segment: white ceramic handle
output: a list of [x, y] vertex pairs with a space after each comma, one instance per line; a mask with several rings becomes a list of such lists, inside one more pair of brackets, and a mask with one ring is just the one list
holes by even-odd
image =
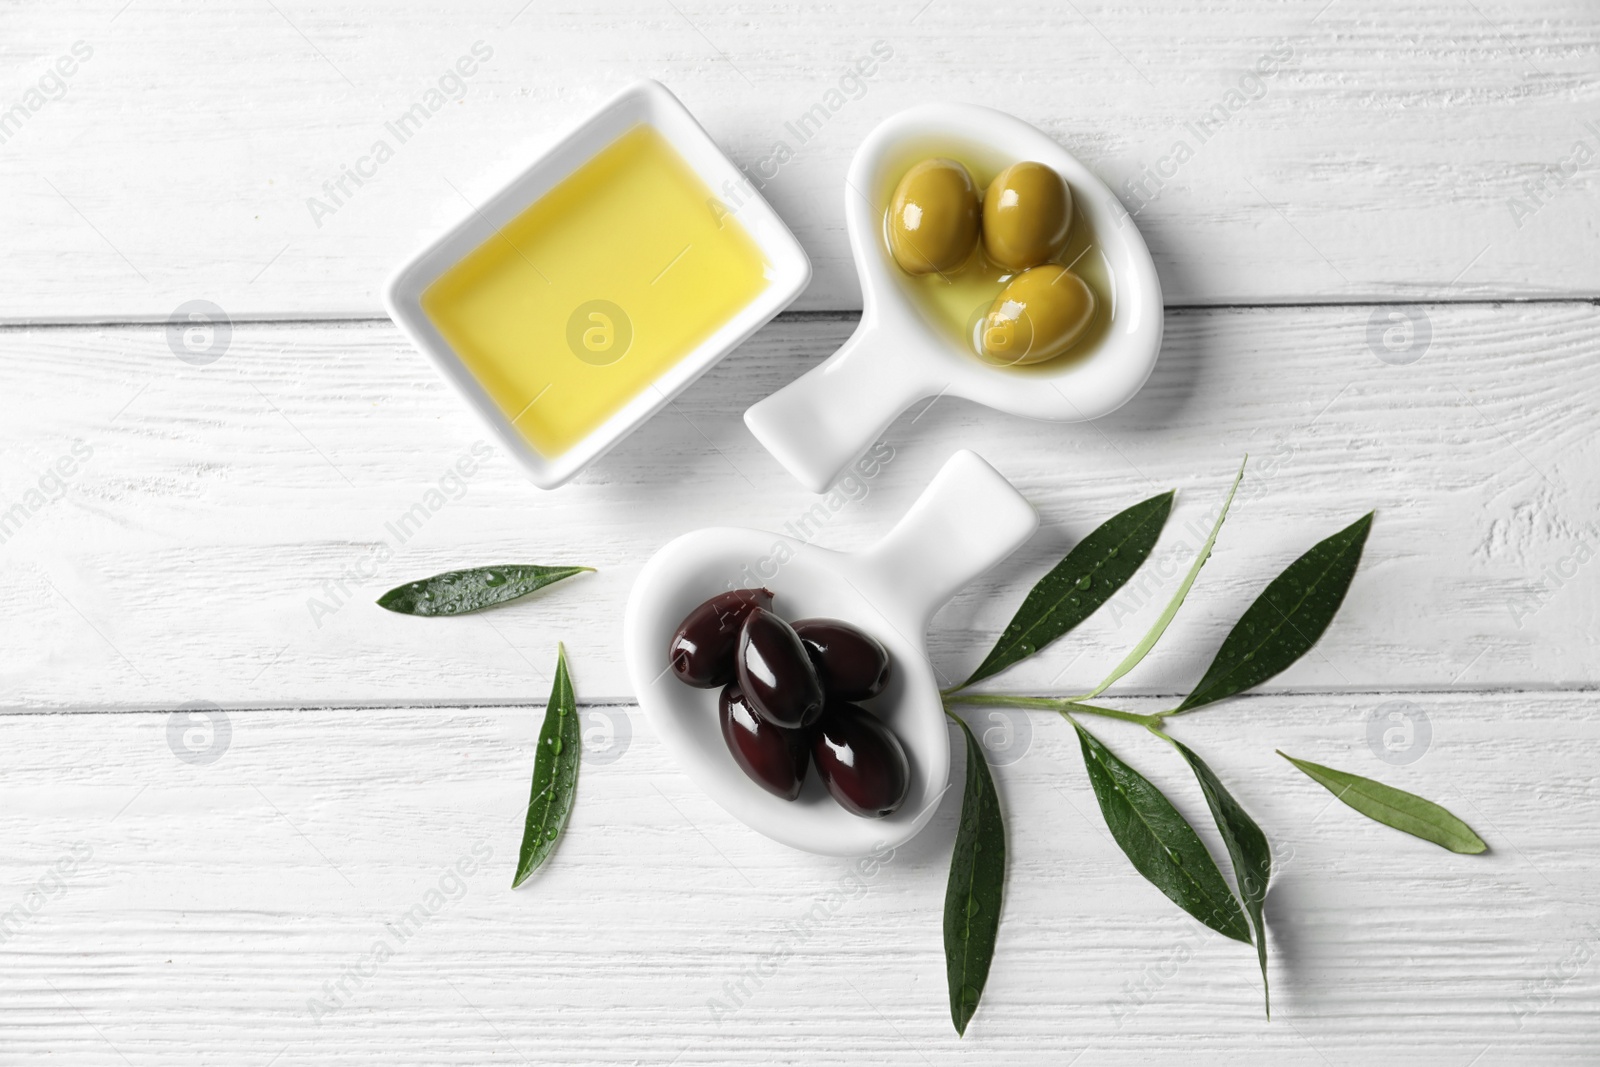
[[747, 409], [744, 418], [749, 429], [774, 457], [812, 492], [825, 493], [853, 460], [857, 459], [910, 404], [928, 394], [926, 363], [900, 333], [898, 340], [870, 314], [864, 317], [854, 334], [831, 357], [795, 381]]
[[921, 634], [934, 613], [963, 586], [1011, 554], [1031, 537], [1040, 522], [1034, 509], [1005, 478], [977, 454], [964, 449], [954, 454], [900, 521], [880, 542], [851, 558], [859, 565], [859, 574], [851, 579], [871, 598], [886, 609], [897, 604], [916, 634]]

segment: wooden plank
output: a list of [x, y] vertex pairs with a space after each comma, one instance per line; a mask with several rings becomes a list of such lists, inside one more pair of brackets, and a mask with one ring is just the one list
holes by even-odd
[[[1196, 680], [1227, 629], [1270, 577], [1305, 548], [1373, 507], [1379, 511], [1363, 568], [1339, 619], [1317, 650], [1273, 684], [1298, 690], [1594, 683], [1599, 624], [1591, 570], [1598, 472], [1592, 399], [1600, 382], [1600, 309], [1575, 304], [1169, 311], [1166, 351], [1146, 391], [1123, 411], [1089, 426], [1026, 422], [946, 399], [903, 416], [884, 438], [893, 458], [846, 495], [818, 499], [789, 478], [743, 428], [741, 411], [826, 355], [851, 332], [849, 317], [790, 317], [765, 330], [573, 485], [545, 494], [527, 484], [430, 368], [386, 323], [240, 325], [221, 359], [201, 368], [174, 359], [161, 326], [0, 329], [0, 514], [24, 509], [1, 546], [0, 611], [7, 619], [5, 707], [134, 707], [208, 700], [225, 705], [502, 701], [543, 697], [556, 641], [565, 639], [591, 699], [630, 697], [619, 656], [620, 613], [635, 572], [658, 546], [686, 530], [731, 522], [774, 531], [793, 526], [828, 547], [858, 548], [888, 530], [955, 447], [970, 446], [995, 463], [1042, 511], [1042, 531], [1014, 558], [964, 591], [935, 621], [930, 647], [935, 665], [950, 680], [971, 669], [1031, 582], [1100, 520], [1158, 490], [1179, 488], [1177, 509], [1146, 573], [1063, 644], [993, 682], [1008, 691], [1081, 692], [1115, 663], [1155, 616], [1203, 537], [1206, 519], [1247, 450], [1252, 468], [1216, 554], [1162, 649], [1125, 681], [1132, 692], [1180, 693]], [[510, 561], [587, 563], [601, 569], [520, 604], [466, 619], [424, 620], [392, 616], [371, 603], [386, 587], [453, 567]], [[1392, 314], [1427, 322], [1432, 341], [1416, 363], [1384, 363], [1368, 345], [1372, 323]]]
[[[1060, 138], [1119, 193], [1151, 245], [1172, 304], [1597, 295], [1600, 275], [1591, 247], [1600, 224], [1595, 160], [1600, 158], [1600, 36], [1585, 0], [1442, 5], [1426, 0], [1193, 1], [1152, 15], [1148, 6], [915, 0], [863, 10], [857, 3], [725, 5], [622, 0], [466, 4], [416, 0], [321, 11], [308, 4], [143, 0], [66, 9], [53, 2], [9, 7], [1, 52], [9, 69], [0, 112], [23, 108], [1, 131], [0, 320], [164, 319], [186, 300], [211, 299], [234, 318], [380, 314], [379, 285], [397, 264], [521, 168], [558, 132], [634, 77], [656, 77], [675, 89], [738, 163], [756, 175], [815, 260], [815, 279], [799, 308], [860, 307], [842, 225], [843, 175], [854, 147], [883, 117], [925, 100], [962, 99], [1010, 110]], [[390, 125], [419, 103], [426, 117], [399, 135]]]
[[[926, 831], [863, 878], [845, 861], [808, 856], [768, 843], [716, 808], [678, 771], [634, 709], [587, 708], [590, 736], [626, 722], [632, 739], [616, 760], [585, 763], [572, 825], [548, 868], [517, 893], [508, 890], [539, 712], [527, 707], [233, 714], [230, 744], [206, 765], [173, 758], [169, 714], [0, 716], [0, 912], [12, 916], [4, 941], [5, 1062], [162, 1063], [623, 1063], [884, 1062], [1138, 1063], [1178, 1056], [1199, 1064], [1368, 1062], [1577, 1064], [1592, 1062], [1600, 988], [1593, 963], [1600, 931], [1591, 888], [1600, 866], [1593, 764], [1599, 736], [1589, 692], [1388, 694], [1259, 698], [1201, 713], [1173, 728], [1209, 760], [1274, 841], [1278, 872], [1267, 904], [1275, 1019], [1264, 1021], [1253, 951], [1204, 932], [1137, 876], [1100, 824], [1070, 731], [1056, 718], [972, 721], [993, 740], [1013, 859], [996, 961], [981, 1011], [959, 1047], [947, 1020], [939, 916], [956, 806], [953, 797]], [[1487, 856], [1459, 857], [1361, 819], [1271, 753], [1274, 746], [1414, 789], [1452, 807], [1491, 843]], [[1136, 728], [1092, 727], [1199, 822], [1205, 805], [1173, 755]], [[1397, 699], [1431, 720], [1432, 744], [1406, 766], [1381, 761], [1368, 746], [1363, 713]]]

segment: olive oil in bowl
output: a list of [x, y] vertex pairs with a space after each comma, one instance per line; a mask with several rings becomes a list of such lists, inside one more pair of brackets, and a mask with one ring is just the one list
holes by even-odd
[[429, 319], [521, 436], [543, 456], [558, 457], [601, 426], [767, 288], [768, 263], [737, 217], [726, 212], [680, 154], [652, 126], [640, 124], [623, 133], [444, 273], [422, 293], [421, 304]]

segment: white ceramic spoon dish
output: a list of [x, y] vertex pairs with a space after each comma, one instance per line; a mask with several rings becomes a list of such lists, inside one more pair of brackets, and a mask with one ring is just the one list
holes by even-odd
[[[1074, 422], [1101, 417], [1126, 403], [1148, 379], [1159, 352], [1163, 327], [1161, 289], [1151, 257], [1133, 221], [1109, 188], [1055, 141], [1031, 125], [999, 111], [970, 105], [926, 105], [904, 111], [879, 124], [855, 153], [846, 181], [845, 209], [852, 250], [863, 290], [863, 315], [856, 333], [824, 363], [749, 409], [744, 420], [763, 446], [813, 492], [824, 492], [900, 413], [921, 398], [945, 395], [962, 397], [1006, 413], [1043, 420]], [[929, 318], [911, 287], [916, 282], [894, 264], [884, 238], [884, 215], [903, 170], [918, 159], [963, 148], [983, 157], [1012, 162], [1032, 160], [1054, 167], [1070, 185], [1079, 211], [1090, 225], [1112, 282], [1110, 325], [1090, 351], [1024, 369], [986, 365], [953, 330]]]
[[[624, 617], [624, 654], [639, 704], [684, 771], [727, 811], [776, 841], [815, 853], [849, 856], [900, 845], [915, 835], [932, 816], [949, 782], [950, 752], [938, 685], [926, 652], [925, 631], [932, 616], [958, 589], [1009, 555], [1032, 535], [1039, 521], [1034, 510], [1001, 475], [973, 452], [956, 452], [896, 526], [875, 545], [854, 554], [832, 551], [768, 532], [739, 528], [707, 528], [678, 537], [658, 551], [637, 576]], [[716, 691], [687, 687], [668, 668], [668, 644], [683, 618], [702, 601], [725, 590], [763, 585], [774, 593], [774, 610], [788, 620], [820, 616], [839, 618], [880, 639], [891, 654], [891, 682], [883, 694], [863, 704], [896, 732], [910, 760], [911, 776], [907, 801], [890, 817], [868, 820], [848, 813], [828, 795], [813, 766], [800, 797], [791, 803], [772, 795], [745, 775], [731, 757], [720, 730]]]

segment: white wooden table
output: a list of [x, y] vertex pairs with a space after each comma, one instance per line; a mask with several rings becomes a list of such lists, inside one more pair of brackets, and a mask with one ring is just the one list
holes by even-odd
[[[1176, 7], [1039, 0], [734, 5], [688, 0], [311, 5], [303, 0], [107, 0], [95, 4], [9, 3], [0, 12], [0, 511], [14, 517], [0, 546], [0, 1062], [20, 1064], [873, 1063], [1579, 1064], [1600, 1056], [1600, 725], [1597, 721], [1600, 356], [1600, 13], [1586, 0], [1215, 0]], [[1244, 451], [1253, 467], [1213, 561], [1162, 648], [1117, 690], [1137, 710], [1185, 690], [1264, 579], [1313, 541], [1374, 506], [1379, 518], [1349, 601], [1317, 652], [1255, 694], [1180, 723], [1280, 847], [1280, 873], [1268, 904], [1276, 1018], [1263, 1021], [1252, 953], [1205, 932], [1140, 879], [1106, 835], [1064, 723], [973, 715], [991, 745], [1014, 857], [996, 961], [981, 1011], [960, 1043], [948, 1024], [939, 923], [955, 804], [863, 886], [846, 881], [846, 865], [771, 845], [714, 806], [676, 768], [634, 707], [617, 651], [621, 605], [640, 563], [671, 535], [728, 519], [775, 530], [814, 502], [745, 432], [742, 410], [827, 355], [850, 332], [860, 301], [842, 230], [842, 173], [859, 138], [897, 108], [943, 97], [1001, 106], [1050, 131], [1122, 194], [1154, 251], [1168, 300], [1166, 349], [1152, 381], [1128, 408], [1092, 426], [1034, 425], [945, 400], [891, 428], [892, 463], [818, 537], [854, 547], [882, 533], [958, 444], [985, 454], [1040, 508], [1042, 533], [935, 619], [934, 660], [952, 678], [970, 668], [1029, 582], [1103, 517], [1161, 488], [1180, 497], [1149, 574], [1066, 642], [995, 683], [1011, 693], [1081, 692], [1144, 630]], [[391, 266], [511, 173], [560, 127], [635, 76], [662, 79], [746, 167], [791, 150], [766, 192], [814, 258], [815, 280], [800, 302], [571, 487], [541, 494], [496, 452], [463, 484], [446, 475], [486, 434], [384, 317], [376, 292]], [[508, 885], [556, 641], [570, 648], [590, 745], [572, 825], [549, 869], [515, 894]], [[520, 607], [439, 623], [389, 616], [371, 603], [389, 585], [454, 566], [512, 560], [591, 563], [601, 572]], [[1491, 843], [1487, 857], [1457, 857], [1356, 817], [1273, 755], [1274, 747], [1387, 780], [1448, 804]], [[232, 319], [216, 361], [178, 360], [165, 322], [188, 300], [210, 300]], [[1204, 823], [1200, 794], [1170, 759], [1108, 723], [1102, 733]], [[1428, 733], [1403, 764], [1380, 759], [1366, 724], [1393, 703]], [[380, 166], [361, 159], [444, 78], [438, 109]], [[843, 105], [803, 144], [784, 125], [843, 85]], [[448, 499], [403, 543], [385, 525], [442, 485]], [[891, 53], [863, 83], [840, 79], [881, 40]], [[211, 736], [182, 736], [192, 709], [218, 708]], [[476, 43], [493, 54], [467, 79], [449, 78]]]

